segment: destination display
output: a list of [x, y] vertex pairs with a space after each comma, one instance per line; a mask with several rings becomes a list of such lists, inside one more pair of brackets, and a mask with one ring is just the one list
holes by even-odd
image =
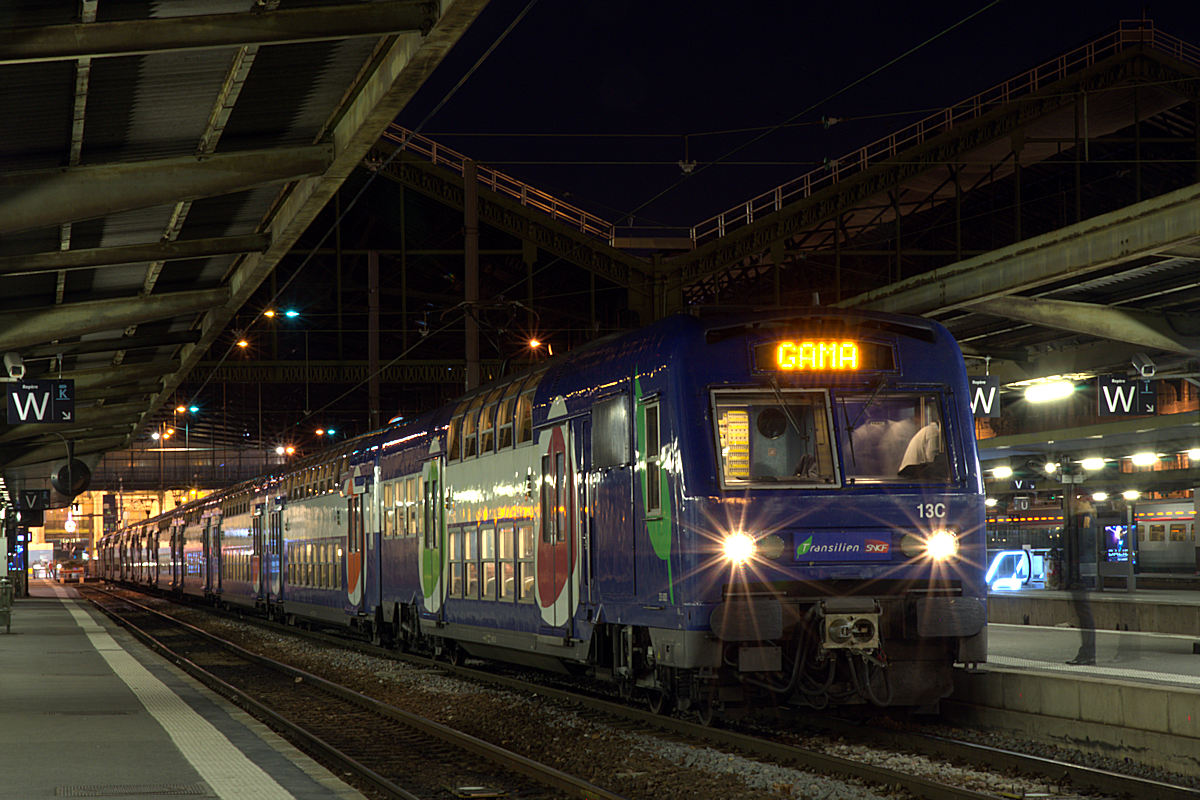
[[846, 373], [862, 371], [894, 369], [894, 360], [891, 346], [885, 344], [847, 339], [835, 339], [794, 337], [761, 343], [754, 347], [755, 368], [760, 371], [787, 373]]

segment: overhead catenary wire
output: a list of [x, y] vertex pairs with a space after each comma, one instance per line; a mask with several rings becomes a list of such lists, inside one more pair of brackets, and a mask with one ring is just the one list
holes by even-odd
[[[269, 306], [274, 304], [286, 289], [290, 286], [337, 229], [348, 214], [357, 204], [382, 170], [403, 151], [403, 147], [397, 147], [380, 166], [379, 170], [373, 171], [336, 218], [308, 251], [289, 278], [280, 286], [268, 301]], [[524, 7], [475, 61], [412, 130], [419, 133], [429, 121], [462, 87], [537, 4], [538, 0], [529, 0]], [[230, 343], [200, 385], [192, 391], [189, 404], [194, 403], [199, 395], [238, 345]], [[253, 324], [263, 317], [263, 312], [259, 311], [248, 325]]]

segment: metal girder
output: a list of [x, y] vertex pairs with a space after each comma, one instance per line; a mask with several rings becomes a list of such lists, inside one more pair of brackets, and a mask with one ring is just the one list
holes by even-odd
[[441, 0], [442, 15], [427, 35], [401, 34], [381, 47], [373, 60], [345, 94], [346, 102], [330, 115], [325, 137], [334, 143], [334, 159], [321, 175], [300, 180], [281, 195], [266, 227], [273, 239], [267, 251], [244, 256], [228, 280], [230, 295], [225, 303], [204, 316], [201, 341], [183, 348], [181, 370], [168, 379], [139, 422], [140, 429], [155, 408], [170, 396], [223, 332], [228, 323], [301, 236], [393, 120], [486, 5], [488, 0]]
[[[202, 362], [196, 366], [203, 369], [210, 380], [218, 383], [357, 384], [366, 380], [371, 373], [367, 361], [342, 360], [338, 361], [267, 361], [231, 363]], [[416, 360], [399, 362], [388, 366], [379, 373], [380, 380], [387, 383], [450, 384], [462, 384], [465, 379], [465, 363], [462, 359], [451, 361]], [[498, 360], [482, 360], [481, 365], [484, 374], [495, 374], [503, 364]]]
[[1182, 315], [1151, 313], [1080, 302], [1026, 297], [1010, 297], [973, 303], [971, 310], [1008, 319], [1013, 319], [1049, 328], [1069, 331], [1171, 352], [1194, 354], [1200, 351], [1200, 338], [1177, 329], [1186, 326], [1186, 318]]
[[[965, 354], [969, 350], [978, 349], [978, 354], [992, 356], [987, 372], [998, 379], [1001, 384], [1009, 384], [1052, 375], [1082, 374], [1112, 372], [1117, 365], [1130, 365], [1133, 355], [1146, 349], [1143, 345], [1127, 344], [1106, 340], [1044, 352], [1033, 351], [1022, 354], [1020, 358], [1011, 358], [1002, 354], [998, 356], [992, 351], [981, 348], [963, 348]], [[983, 362], [969, 359], [967, 363], [969, 370], [977, 366], [982, 366]]]
[[247, 235], [179, 241], [161, 241], [147, 244], [36, 253], [27, 255], [0, 257], [0, 275], [20, 275], [56, 271], [109, 266], [151, 261], [167, 261], [240, 254], [264, 250], [270, 245], [270, 237], [264, 233]]
[[[3, 463], [4, 470], [44, 464], [66, 463], [65, 448], [59, 440], [51, 444], [33, 448]], [[124, 435], [76, 442], [75, 449], [76, 458], [91, 454], [98, 454], [119, 447], [129, 434]], [[26, 469], [21, 472], [30, 471]]]
[[[140, 403], [127, 403], [118, 405], [77, 405], [74, 421], [58, 423], [30, 423], [7, 426], [0, 426], [0, 442], [9, 442], [57, 433], [65, 433], [82, 429], [91, 429], [101, 426], [114, 426], [131, 427], [145, 407]], [[124, 416], [127, 421], [119, 421]]]
[[[157, 380], [111, 386], [106, 385], [89, 388], [85, 391], [80, 391], [77, 384], [76, 389], [76, 402], [104, 401], [110, 399], [126, 399], [137, 396], [144, 396], [148, 397], [158, 392], [161, 387], [161, 378]], [[144, 411], [145, 405], [144, 403], [139, 405]]]
[[1113, 265], [1200, 240], [1200, 184], [1193, 185], [1029, 239], [846, 299], [835, 306], [931, 315], [1038, 288], [1049, 283], [1083, 275]]
[[209, 155], [144, 160], [139, 162], [106, 164], [0, 174], [0, 235], [8, 234], [104, 216], [108, 214], [212, 196], [293, 180], [321, 173], [331, 164], [332, 145], [321, 144]]
[[127, 336], [109, 338], [50, 343], [28, 348], [22, 354], [26, 362], [35, 358], [61, 355], [66, 356], [74, 356], [86, 354], [164, 347], [193, 343], [199, 340], [201, 334], [197, 329], [177, 332], [153, 335]]
[[1010, 450], [1019, 451], [1031, 449], [1040, 452], [1066, 452], [1071, 449], [1065, 443], [1086, 441], [1089, 449], [1101, 449], [1105, 438], [1126, 435], [1135, 435], [1144, 438], [1145, 444], [1166, 440], [1175, 440], [1184, 436], [1186, 430], [1189, 437], [1196, 433], [1200, 425], [1196, 420], [1196, 412], [1187, 412], [1126, 419], [1117, 419], [1084, 426], [1046, 431], [1008, 435], [979, 440], [979, 449], [995, 457], [1002, 457], [996, 450]]
[[136, 55], [166, 51], [293, 43], [363, 37], [376, 37], [410, 31], [426, 31], [435, 23], [437, 3], [426, 0], [387, 0], [374, 3], [361, 3], [303, 8], [158, 18], [154, 19], [31, 27], [5, 31], [0, 38], [0, 64], [9, 64]]
[[81, 370], [62, 373], [62, 378], [74, 379], [77, 396], [87, 391], [142, 384], [148, 381], [161, 380], [162, 376], [180, 369], [179, 359], [164, 359], [148, 363], [115, 366], [110, 366], [100, 369]]
[[226, 287], [216, 289], [198, 290], [151, 296], [108, 300], [88, 301], [66, 305], [15, 311], [0, 312], [0, 351], [15, 350], [31, 345], [44, 344], [51, 336], [70, 337], [206, 311], [227, 302], [230, 294]]
[[[481, 184], [478, 188], [478, 220], [524, 241], [530, 242], [549, 253], [576, 264], [625, 289], [644, 292], [651, 286], [652, 265], [527, 207], [506, 198]], [[465, 191], [462, 176], [405, 152], [379, 170], [380, 174], [452, 208], [463, 211]]]

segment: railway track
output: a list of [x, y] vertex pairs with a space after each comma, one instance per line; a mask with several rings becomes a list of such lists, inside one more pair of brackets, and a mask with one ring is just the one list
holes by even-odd
[[1200, 800], [1200, 791], [1144, 778], [938, 736], [925, 735], [910, 729], [897, 731], [820, 715], [787, 714], [763, 728], [743, 724], [738, 731], [708, 726], [681, 717], [656, 714], [569, 687], [547, 685], [548, 676], [540, 676], [537, 683], [506, 673], [492, 665], [485, 668], [452, 665], [318, 632], [304, 631], [247, 617], [244, 621], [377, 657], [397, 659], [427, 667], [435, 664], [446, 672], [471, 681], [566, 703], [578, 709], [581, 716], [604, 720], [634, 734], [663, 738], [693, 746], [707, 746], [773, 764], [784, 764], [808, 771], [905, 791], [918, 798], [978, 800], [1020, 796], [1019, 792], [992, 789], [985, 791], [967, 788], [951, 780], [939, 780], [855, 758], [834, 755], [811, 743], [816, 731], [827, 740], [833, 736], [848, 742], [919, 755], [938, 762], [967, 764], [993, 772], [1038, 777], [1052, 788], [1043, 797], [1120, 796], [1158, 800]]
[[288, 736], [302, 748], [357, 779], [381, 796], [417, 800], [463, 797], [519, 797], [525, 800], [584, 798], [591, 800], [626, 800], [619, 795], [525, 757], [433, 721], [383, 703], [328, 680], [258, 654], [124, 596], [89, 588], [80, 592], [100, 610], [187, 672]]

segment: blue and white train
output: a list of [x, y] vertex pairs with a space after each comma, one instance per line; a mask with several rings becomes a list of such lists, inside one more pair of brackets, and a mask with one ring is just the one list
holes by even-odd
[[100, 555], [103, 576], [293, 620], [344, 626], [398, 646], [427, 647], [455, 659], [462, 654], [595, 675], [660, 707], [673, 704], [705, 714], [764, 705], [858, 703], [923, 707], [949, 694], [953, 663], [986, 660], [984, 500], [962, 353], [943, 326], [919, 318], [819, 309], [717, 318], [673, 317], [636, 332], [614, 335], [466, 395], [458, 403], [364, 436], [294, 464], [291, 470], [243, 483], [104, 537]]

